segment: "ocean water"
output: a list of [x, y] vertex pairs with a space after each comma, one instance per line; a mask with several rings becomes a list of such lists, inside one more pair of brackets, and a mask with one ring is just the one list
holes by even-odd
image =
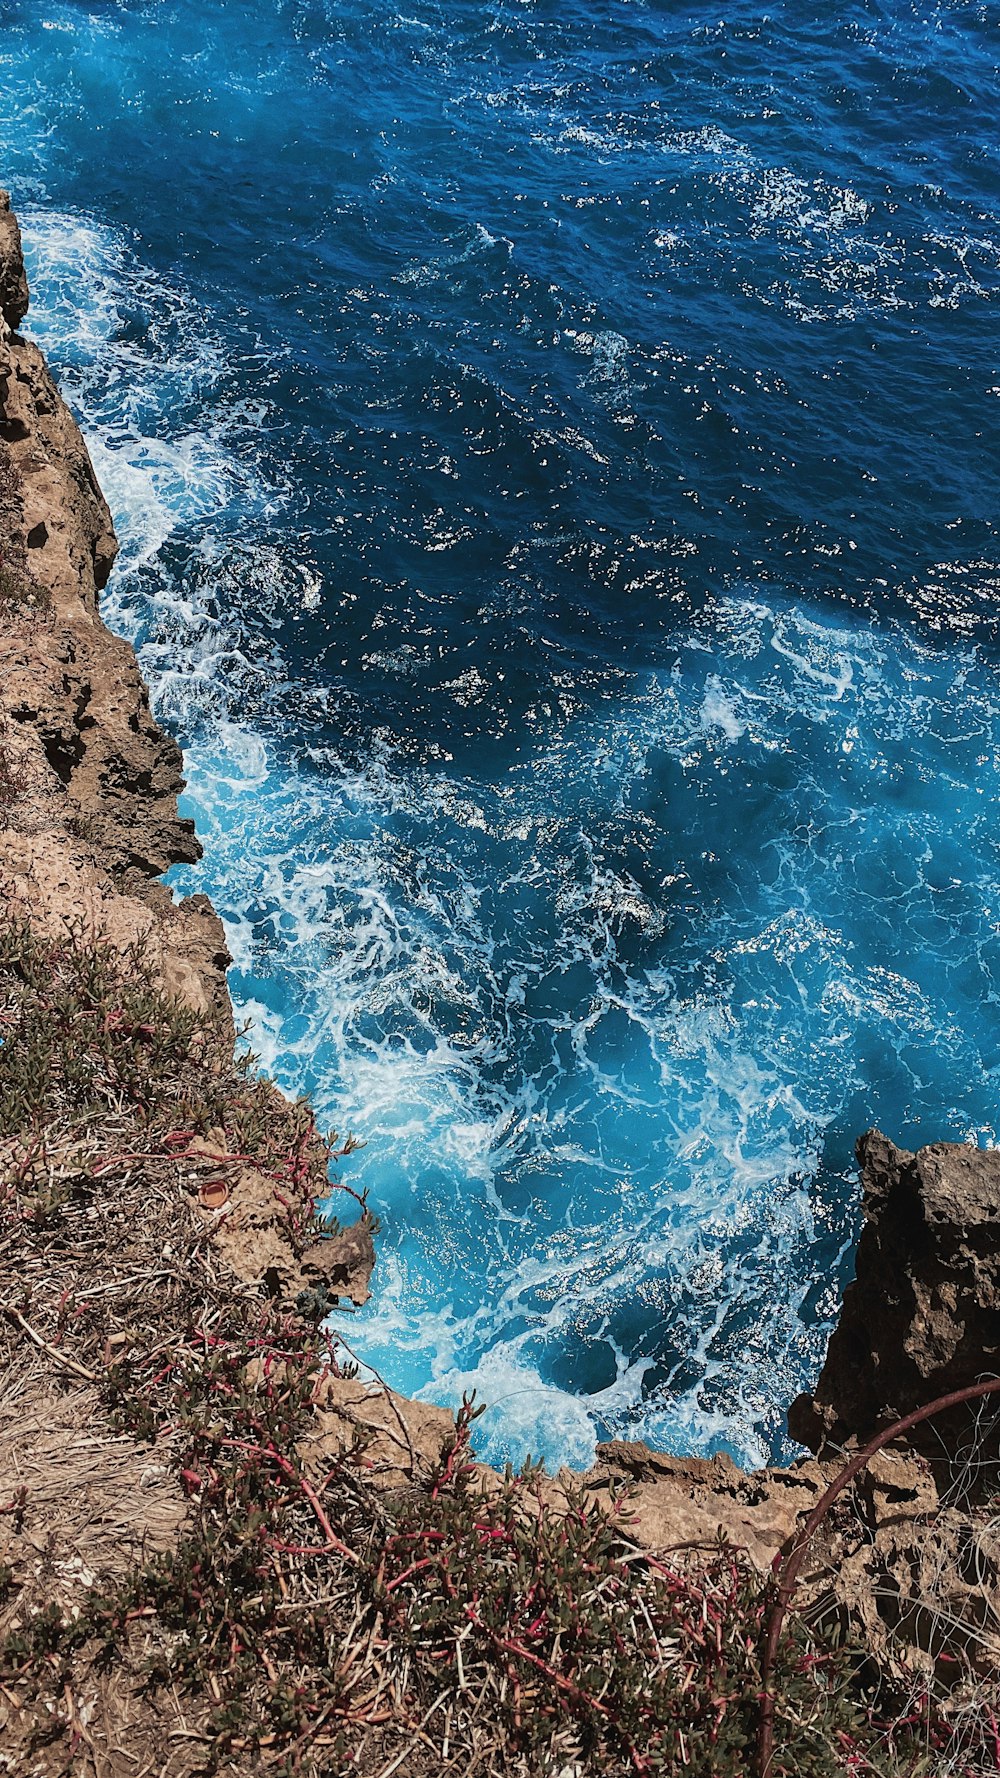
[[1000, 985], [1000, 332], [1000, 9], [963, 0], [779, 0], [771, 6], [522, 0], [85, 0], [0, 0], [0, 176], [21, 209], [34, 293], [31, 321], [81, 418], [124, 545], [105, 611], [138, 645], [159, 713], [181, 737], [206, 861], [175, 882], [211, 892], [231, 935], [233, 992], [266, 1067], [366, 1144], [343, 1167], [383, 1219], [374, 1299], [342, 1331], [399, 1388], [445, 1403], [474, 1386], [489, 1403], [479, 1445], [489, 1456], [583, 1462], [610, 1433], [756, 1461], [783, 1450], [783, 1408], [818, 1365], [858, 1230], [852, 1140], [876, 1121], [897, 1141], [996, 1140]]

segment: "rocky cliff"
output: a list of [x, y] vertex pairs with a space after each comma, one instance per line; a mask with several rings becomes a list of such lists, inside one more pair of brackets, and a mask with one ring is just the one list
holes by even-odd
[[0, 192], [0, 882], [8, 909], [54, 931], [67, 919], [119, 946], [137, 942], [154, 957], [163, 984], [197, 1006], [229, 1012], [224, 973], [228, 958], [221, 924], [204, 895], [176, 902], [159, 878], [171, 864], [201, 857], [192, 823], [179, 817], [176, 800], [182, 785], [180, 750], [151, 717], [148, 694], [129, 643], [112, 635], [101, 621], [97, 603], [118, 551], [112, 521], [79, 429], [58, 393], [40, 350], [17, 332], [28, 310], [28, 291], [17, 224], [6, 193]]
[[[1000, 1153], [951, 1144], [933, 1144], [913, 1153], [899, 1148], [876, 1129], [860, 1138], [857, 1148], [865, 1218], [856, 1258], [856, 1279], [846, 1292], [840, 1317], [814, 1392], [799, 1396], [788, 1413], [791, 1436], [818, 1452], [871, 1438], [878, 1430], [928, 1403], [1000, 1371]], [[943, 1434], [962, 1423], [959, 1415], [910, 1438], [937, 1452]]]
[[[704, 1772], [717, 1778], [718, 1690], [752, 1723], [760, 1698], [757, 1634], [768, 1596], [759, 1576], [801, 1536], [850, 1449], [905, 1412], [996, 1368], [1000, 1350], [1000, 1156], [948, 1144], [907, 1153], [872, 1131], [859, 1144], [865, 1220], [853, 1283], [815, 1391], [793, 1404], [790, 1429], [815, 1455], [758, 1473], [615, 1441], [586, 1475], [509, 1484], [478, 1465], [449, 1496], [466, 1432], [446, 1410], [408, 1401], [350, 1364], [345, 1343], [324, 1349], [321, 1320], [338, 1298], [363, 1301], [373, 1256], [369, 1219], [320, 1241], [313, 1213], [329, 1160], [308, 1113], [234, 1065], [224, 929], [204, 895], [174, 901], [161, 873], [200, 852], [191, 824], [178, 816], [181, 753], [155, 722], [132, 649], [103, 625], [98, 602], [116, 556], [114, 529], [83, 440], [37, 348], [20, 333], [29, 298], [16, 219], [0, 196], [0, 882], [6, 921], [0, 924], [0, 1364], [0, 1772], [124, 1774], [139, 1763], [167, 1774], [301, 1769], [303, 1741], [337, 1749], [330, 1722], [342, 1721], [353, 1769], [414, 1778], [486, 1759], [480, 1724], [490, 1721], [489, 1771], [581, 1771], [584, 1747], [610, 1772], [652, 1771], [606, 1703], [657, 1739], [667, 1720], [647, 1721], [651, 1659], [666, 1698], [681, 1667], [676, 1746], [687, 1770], [695, 1712], [688, 1686], [707, 1648], [711, 1656]], [[999, 1554], [991, 1523], [969, 1501], [967, 1454], [985, 1452], [980, 1421], [937, 1426], [929, 1460], [912, 1445], [883, 1450], [811, 1536], [803, 1589], [821, 1617], [858, 1631], [882, 1672], [927, 1686], [939, 1657], [1000, 1668]], [[591, 1591], [595, 1560], [623, 1614], [600, 1640], [595, 1695], [563, 1628]], [[541, 1768], [507, 1761], [533, 1715], [521, 1698], [542, 1677], [550, 1687], [552, 1741]], [[704, 1628], [721, 1579], [734, 1585], [736, 1679], [720, 1680]], [[816, 1718], [813, 1753], [780, 1771], [826, 1775], [841, 1731]], [[682, 1650], [667, 1614], [654, 1635], [645, 1596], [661, 1611], [666, 1598], [697, 1601]], [[642, 1653], [607, 1693], [605, 1667], [638, 1626]], [[589, 1552], [579, 1571], [560, 1567], [570, 1522]], [[561, 1578], [543, 1611], [538, 1574], [550, 1555]], [[789, 1746], [802, 1723], [797, 1694], [784, 1715]], [[495, 1623], [481, 1617], [481, 1589], [496, 1585]], [[747, 1770], [742, 1728], [727, 1775]], [[478, 1645], [478, 1705], [465, 1673]], [[189, 1690], [182, 1702], [173, 1671], [183, 1657]], [[439, 1648], [427, 1637], [460, 1613]]]
[[[182, 762], [177, 744], [155, 723], [133, 650], [103, 625], [98, 602], [117, 553], [113, 525], [83, 441], [37, 347], [19, 333], [30, 301], [18, 229], [7, 194], [0, 192], [0, 842], [0, 880], [8, 913], [50, 933], [71, 925], [122, 949], [138, 944], [166, 990], [230, 1023], [224, 929], [204, 895], [175, 900], [160, 878], [169, 865], [201, 856], [193, 826], [177, 814]], [[658, 1454], [639, 1444], [605, 1445], [585, 1482], [596, 1495], [611, 1497], [626, 1483], [635, 1489], [636, 1534], [651, 1545], [712, 1538], [720, 1526], [765, 1566], [820, 1495], [843, 1444], [905, 1409], [997, 1364], [1000, 1159], [968, 1149], [940, 1146], [907, 1155], [873, 1132], [860, 1145], [866, 1219], [857, 1274], [814, 1395], [800, 1398], [792, 1410], [792, 1431], [820, 1457], [747, 1476], [725, 1457], [705, 1461]], [[449, 1413], [346, 1379], [331, 1392], [318, 1445], [329, 1454], [351, 1446], [361, 1427], [388, 1484], [403, 1478], [420, 1452], [434, 1458], [453, 1423]], [[263, 1275], [274, 1236], [252, 1180], [245, 1217], [227, 1225], [227, 1258], [244, 1279]], [[348, 1259], [356, 1296], [371, 1258], [367, 1230]]]

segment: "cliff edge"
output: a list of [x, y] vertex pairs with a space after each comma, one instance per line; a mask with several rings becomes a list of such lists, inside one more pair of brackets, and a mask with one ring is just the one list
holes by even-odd
[[[772, 1561], [797, 1547], [850, 1452], [900, 1415], [997, 1368], [1000, 1351], [1000, 1156], [950, 1144], [907, 1153], [872, 1131], [859, 1144], [865, 1217], [853, 1283], [815, 1390], [792, 1405], [789, 1427], [815, 1454], [749, 1475], [724, 1456], [697, 1460], [615, 1440], [584, 1475], [501, 1477], [473, 1460], [473, 1416], [409, 1401], [355, 1364], [329, 1313], [365, 1299], [374, 1253], [368, 1212], [342, 1230], [317, 1215], [335, 1153], [303, 1103], [292, 1103], [235, 1060], [224, 929], [205, 895], [175, 901], [161, 874], [201, 855], [192, 824], [179, 816], [181, 752], [154, 720], [132, 647], [106, 630], [98, 604], [118, 547], [84, 441], [37, 348], [19, 332], [30, 300], [16, 219], [0, 191], [0, 1125], [0, 1773], [36, 1775], [158, 1773], [461, 1774], [690, 1774], [719, 1778], [748, 1773], [761, 1696], [775, 1681], [761, 1654]], [[900, 1730], [905, 1760], [858, 1771], [913, 1772], [906, 1735], [949, 1741], [954, 1680], [925, 1707], [940, 1660], [1000, 1670], [1000, 1555], [991, 1525], [953, 1485], [983, 1427], [964, 1416], [937, 1428], [932, 1445], [892, 1444], [811, 1531], [803, 1589], [813, 1613], [793, 1630], [776, 1718], [784, 1750], [770, 1777], [830, 1778], [846, 1748], [884, 1749], [884, 1726], [855, 1683], [870, 1660], [900, 1689], [916, 1672], [925, 1702]], [[821, 1681], [833, 1654], [815, 1636], [829, 1622], [864, 1639], [835, 1684]]]
[[155, 721], [131, 645], [107, 631], [97, 605], [118, 551], [113, 524], [78, 426], [62, 400], [40, 350], [17, 331], [28, 310], [28, 291], [18, 227], [7, 193], [0, 191], [0, 885], [8, 910], [54, 932], [68, 919], [95, 939], [140, 946], [152, 957], [163, 985], [200, 1009], [230, 1017], [224, 972], [229, 959], [222, 925], [204, 895], [175, 900], [159, 878], [170, 865], [202, 856], [192, 823], [178, 816], [177, 797], [183, 786], [180, 749]]

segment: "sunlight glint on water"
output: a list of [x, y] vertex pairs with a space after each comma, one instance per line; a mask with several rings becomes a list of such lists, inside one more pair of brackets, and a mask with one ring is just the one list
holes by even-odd
[[[157, 8], [136, 0], [97, 22], [78, 4], [55, 4], [44, 25], [17, 6], [2, 47], [1, 112], [32, 265], [33, 324], [82, 416], [124, 546], [106, 611], [139, 644], [158, 710], [182, 737], [206, 862], [177, 885], [208, 890], [228, 922], [235, 993], [267, 1068], [367, 1144], [348, 1165], [384, 1221], [376, 1293], [349, 1338], [399, 1388], [445, 1402], [479, 1388], [487, 1453], [583, 1463], [609, 1432], [755, 1460], [780, 1447], [783, 1406], [815, 1368], [852, 1250], [854, 1136], [876, 1121], [898, 1140], [995, 1139], [1000, 959], [1000, 687], [996, 643], [997, 424], [989, 313], [1000, 269], [1000, 221], [979, 153], [954, 126], [947, 69], [993, 78], [970, 15], [910, 8], [866, 26], [869, 73], [848, 25], [784, 19], [779, 58], [766, 31], [615, 7], [612, 25], [573, 12], [453, 10], [385, 21], [359, 4]], [[943, 162], [934, 188], [906, 149], [909, 103], [926, 152], [924, 65], [937, 69]], [[818, 53], [843, 59], [819, 120], [806, 71]], [[902, 111], [889, 140], [866, 96], [891, 74]], [[95, 115], [116, 131], [114, 156], [93, 141]], [[184, 192], [164, 176], [181, 137]]]

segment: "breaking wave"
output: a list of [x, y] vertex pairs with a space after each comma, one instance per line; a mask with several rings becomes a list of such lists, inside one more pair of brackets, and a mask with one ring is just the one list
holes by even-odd
[[[208, 22], [194, 0], [91, 16], [55, 0], [45, 21], [17, 15], [0, 52], [10, 148], [36, 203], [21, 204], [34, 293], [32, 322], [83, 422], [123, 545], [106, 612], [138, 645], [159, 713], [181, 737], [206, 862], [175, 885], [209, 890], [228, 926], [234, 996], [265, 1066], [365, 1144], [347, 1164], [383, 1220], [375, 1296], [350, 1327], [351, 1345], [404, 1391], [451, 1403], [472, 1386], [490, 1403], [480, 1443], [488, 1456], [583, 1462], [609, 1434], [759, 1461], [782, 1448], [782, 1408], [815, 1369], [853, 1252], [853, 1137], [877, 1121], [897, 1140], [996, 1140], [1000, 743], [995, 393], [978, 323], [998, 289], [999, 211], [955, 176], [955, 198], [866, 137], [845, 97], [835, 155], [817, 156], [811, 112], [781, 134], [764, 127], [786, 102], [767, 27], [616, 19], [636, 58], [622, 65], [604, 24], [504, 8], [389, 18], [360, 3], [229, 7]], [[898, 70], [911, 104], [927, 57], [941, 64], [933, 101], [950, 117], [949, 67], [977, 67], [971, 13], [913, 8], [911, 23], [816, 26]], [[85, 197], [72, 171], [97, 113], [115, 121], [117, 165]], [[169, 101], [188, 149], [188, 209], [179, 225], [156, 123]], [[285, 181], [262, 222], [257, 176], [264, 147]], [[722, 51], [744, 66], [743, 82], [714, 83]], [[669, 117], [662, 96], [673, 79], [691, 84]]]

